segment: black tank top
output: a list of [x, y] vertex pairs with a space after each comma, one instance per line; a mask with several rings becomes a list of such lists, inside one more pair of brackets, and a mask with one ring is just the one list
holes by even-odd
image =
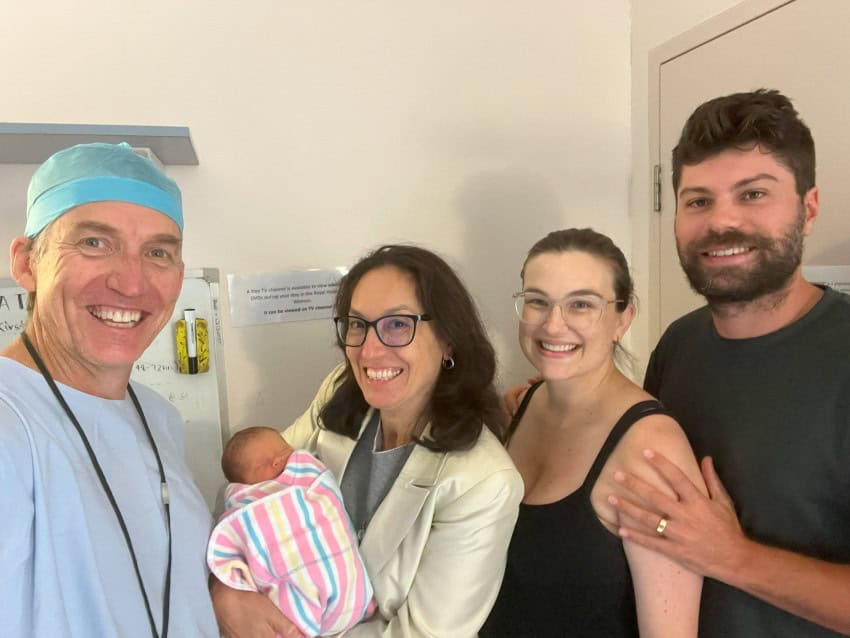
[[[604, 443], [583, 483], [575, 492], [556, 502], [542, 505], [521, 504], [518, 521], [509, 548], [505, 577], [495, 605], [479, 635], [483, 638], [538, 638], [639, 637], [633, 586], [621, 540], [605, 528], [598, 519], [590, 500], [591, 491], [609, 456], [630, 426], [645, 416], [667, 413], [659, 402], [651, 400], [637, 403], [628, 409], [615, 425]], [[514, 431], [539, 383], [529, 389], [511, 424], [510, 433]]]

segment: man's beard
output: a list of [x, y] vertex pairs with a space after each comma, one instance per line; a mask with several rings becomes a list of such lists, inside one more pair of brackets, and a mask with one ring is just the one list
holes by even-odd
[[[677, 241], [677, 248], [681, 265], [693, 290], [706, 298], [710, 306], [747, 302], [775, 293], [783, 289], [801, 263], [803, 244], [805, 218], [802, 210], [796, 220], [780, 238], [774, 240], [759, 234], [745, 234], [739, 231], [731, 230], [721, 233], [711, 232], [703, 238], [692, 242], [683, 248]], [[702, 254], [710, 248], [722, 245], [754, 247], [757, 251], [755, 262], [752, 266], [707, 266], [702, 263]]]

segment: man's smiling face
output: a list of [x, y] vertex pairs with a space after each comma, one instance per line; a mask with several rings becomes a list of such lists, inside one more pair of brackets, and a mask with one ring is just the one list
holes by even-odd
[[680, 262], [693, 289], [713, 304], [748, 302], [783, 289], [801, 263], [804, 236], [810, 234], [817, 212], [817, 188], [812, 188], [801, 200], [796, 190], [794, 174], [770, 153], [756, 147], [749, 150], [726, 150], [698, 164], [684, 165], [677, 195], [675, 233]]

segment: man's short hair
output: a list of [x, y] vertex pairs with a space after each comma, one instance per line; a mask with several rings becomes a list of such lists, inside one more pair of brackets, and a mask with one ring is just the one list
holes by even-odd
[[[43, 255], [45, 248], [45, 233], [39, 233], [36, 237], [28, 238], [24, 251], [30, 254], [30, 261], [39, 259]], [[27, 303], [26, 307], [27, 313], [27, 324], [31, 319], [34, 311], [36, 298], [36, 291], [27, 292]]]
[[678, 193], [682, 170], [685, 165], [696, 165], [713, 156], [730, 149], [748, 150], [757, 146], [772, 155], [793, 173], [797, 192], [801, 198], [815, 185], [815, 148], [810, 130], [801, 119], [788, 98], [776, 90], [761, 89], [751, 92], [738, 93], [713, 99], [702, 104], [694, 111], [685, 124], [678, 143], [672, 152], [673, 182], [674, 192]]

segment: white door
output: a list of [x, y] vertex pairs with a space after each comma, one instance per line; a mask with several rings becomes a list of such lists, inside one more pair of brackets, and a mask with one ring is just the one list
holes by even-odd
[[660, 64], [658, 100], [659, 162], [662, 168], [662, 179], [658, 287], [655, 298], [659, 300], [658, 324], [650, 327], [652, 344], [671, 321], [702, 304], [702, 298], [691, 291], [678, 263], [673, 233], [675, 200], [672, 188], [670, 155], [687, 117], [699, 104], [712, 97], [759, 88], [776, 88], [789, 97], [814, 135], [817, 158], [817, 183], [820, 188], [820, 214], [813, 233], [806, 241], [803, 263], [814, 265], [850, 264], [850, 78], [850, 0], [794, 0], [715, 37], [679, 55]]

